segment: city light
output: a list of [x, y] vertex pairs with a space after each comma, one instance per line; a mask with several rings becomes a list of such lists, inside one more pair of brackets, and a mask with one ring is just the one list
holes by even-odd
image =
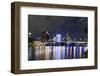
[[61, 34], [56, 34], [56, 42], [59, 42], [57, 43], [61, 42]]
[[[52, 39], [50, 39], [50, 33], [47, 32], [49, 31], [44, 31], [43, 33], [42, 31], [42, 36], [38, 39], [40, 40], [33, 40], [32, 43], [33, 44], [30, 48], [29, 46], [29, 52], [30, 50], [29, 55], [30, 58], [28, 59], [32, 59], [31, 58], [35, 60], [50, 60], [54, 59], [52, 60], [57, 59], [55, 60], [60, 59], [75, 59], [84, 58], [85, 56], [85, 52], [87, 52], [87, 42], [81, 41], [83, 40], [79, 41], [71, 39], [71, 38], [67, 33], [67, 36], [65, 38], [61, 35], [63, 34], [55, 34]], [[30, 34], [32, 35], [33, 34], [29, 33], [29, 37], [31, 37]], [[34, 57], [31, 56], [33, 55]], [[51, 41], [49, 40], [53, 40]], [[66, 40], [68, 41], [65, 41]]]

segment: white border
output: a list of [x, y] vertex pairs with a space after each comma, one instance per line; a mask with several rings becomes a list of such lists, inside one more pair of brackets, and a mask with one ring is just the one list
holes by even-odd
[[[21, 46], [20, 51], [20, 68], [21, 70], [30, 69], [36, 69], [51, 68], [69, 67], [82, 66], [89, 66], [94, 65], [94, 11], [83, 10], [69, 9], [65, 9], [49, 8], [33, 7], [21, 7], [20, 10], [20, 19], [21, 17], [20, 22], [20, 48]], [[39, 15], [50, 15], [54, 16], [52, 15], [56, 16], [54, 15], [59, 16], [69, 16], [84, 17], [88, 17], [88, 59], [77, 59], [61, 60], [48, 60], [44, 61], [46, 60], [42, 61], [28, 61], [28, 49], [27, 51], [28, 47], [28, 14]]]

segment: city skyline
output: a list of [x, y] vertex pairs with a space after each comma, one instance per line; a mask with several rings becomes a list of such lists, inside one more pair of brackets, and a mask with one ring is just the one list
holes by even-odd
[[86, 17], [71, 17], [67, 16], [69, 17], [65, 16], [67, 17], [61, 16], [50, 16], [36, 15], [29, 15], [28, 18], [28, 26], [29, 24], [28, 32], [31, 32], [32, 33], [34, 38], [37, 38], [38, 36], [38, 39], [41, 34], [41, 32], [46, 31], [48, 31], [50, 33], [50, 37], [52, 37], [57, 34], [62, 34], [63, 37], [64, 35], [65, 37], [66, 33], [70, 33], [72, 38], [75, 38], [79, 40], [81, 36], [82, 39], [87, 39], [88, 31], [87, 33], [88, 26], [87, 21], [88, 23], [88, 18]]
[[88, 21], [87, 17], [73, 17], [67, 16], [69, 17], [65, 16], [67, 17], [61, 16], [50, 16], [36, 15], [28, 15], [28, 26], [29, 24], [28, 32], [31, 32], [32, 33], [32, 37], [35, 38], [40, 38], [41, 34], [41, 32], [46, 31], [48, 31], [50, 35], [50, 38], [52, 38], [57, 34], [61, 34], [63, 38], [64, 37], [65, 37], [66, 34], [69, 33], [71, 38], [73, 39], [80, 40], [80, 38], [83, 39], [87, 39], [88, 31], [87, 33], [88, 29], [87, 31], [88, 25], [87, 23]]
[[79, 17], [63, 16], [54, 16], [38, 15], [28, 15], [28, 35], [29, 33], [28, 40], [28, 59], [31, 60], [49, 60], [66, 59], [73, 59], [88, 58], [88, 51], [87, 44], [88, 46], [87, 40], [88, 32], [87, 28], [88, 30], [88, 18], [86, 17]]

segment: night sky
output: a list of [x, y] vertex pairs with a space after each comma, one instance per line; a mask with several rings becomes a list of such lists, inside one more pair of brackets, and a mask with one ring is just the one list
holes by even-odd
[[69, 16], [50, 16], [36, 15], [28, 15], [28, 32], [31, 32], [33, 37], [36, 38], [40, 38], [41, 34], [41, 32], [46, 31], [46, 29], [49, 33], [51, 38], [55, 36], [57, 34], [61, 34], [63, 38], [66, 34], [67, 33], [69, 33], [72, 39], [74, 39], [79, 40], [80, 38], [84, 40], [85, 39], [87, 39], [88, 34], [87, 30], [88, 32], [87, 28], [88, 30], [88, 18], [86, 17], [75, 17], [71, 16], [73, 17]]

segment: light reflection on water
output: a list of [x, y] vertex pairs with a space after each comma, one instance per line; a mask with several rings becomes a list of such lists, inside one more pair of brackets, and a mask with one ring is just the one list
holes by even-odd
[[29, 47], [28, 51], [29, 49], [28, 54], [29, 52], [28, 56], [29, 58], [27, 59], [32, 60], [51, 60], [54, 59], [52, 60], [63, 59], [73, 59], [82, 58], [86, 58], [84, 57], [85, 55], [86, 50], [87, 51], [86, 47], [87, 49], [87, 46], [83, 47], [85, 46], [35, 46], [33, 47]]

